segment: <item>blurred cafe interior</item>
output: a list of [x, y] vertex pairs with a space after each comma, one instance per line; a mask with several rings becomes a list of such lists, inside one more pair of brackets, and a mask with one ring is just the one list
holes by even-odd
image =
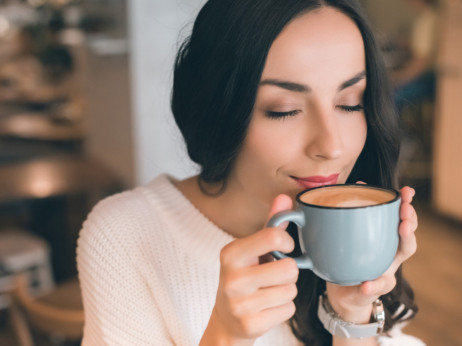
[[[149, 181], [162, 171], [180, 178], [193, 174], [197, 169], [187, 158], [181, 138], [169, 110], [169, 100], [173, 59], [181, 38], [188, 34], [195, 16], [205, 0], [0, 0], [0, 345], [79, 345], [82, 334], [83, 314], [75, 260], [76, 243], [82, 222], [97, 202], [107, 196]], [[416, 319], [405, 329], [431, 345], [462, 346], [462, 115], [462, 0], [440, 0], [432, 3], [437, 25], [430, 31], [434, 38], [434, 92], [415, 101], [404, 103], [399, 110], [404, 139], [400, 160], [400, 184], [416, 188], [415, 206], [419, 215], [418, 252], [404, 264], [404, 272], [414, 288], [420, 310]], [[362, 0], [377, 36], [393, 81], [400, 81], [399, 73], [412, 65], [415, 25], [421, 12], [417, 0]]]

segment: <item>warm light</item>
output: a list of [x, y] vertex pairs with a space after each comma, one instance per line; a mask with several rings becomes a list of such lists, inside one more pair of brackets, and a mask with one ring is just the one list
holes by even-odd
[[60, 179], [56, 176], [56, 172], [46, 165], [38, 163], [32, 166], [30, 172], [29, 179], [25, 180], [23, 184], [27, 184], [27, 190], [34, 196], [38, 198], [43, 198], [51, 196], [55, 191], [60, 183]]
[[33, 195], [38, 198], [43, 198], [48, 197], [52, 194], [54, 186], [53, 182], [46, 176], [40, 176], [42, 177], [37, 177], [32, 180], [30, 186], [30, 190]]

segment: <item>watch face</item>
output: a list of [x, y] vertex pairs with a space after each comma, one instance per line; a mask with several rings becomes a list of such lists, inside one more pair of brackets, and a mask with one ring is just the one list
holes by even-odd
[[385, 313], [382, 301], [378, 298], [373, 304], [373, 313], [375, 321], [379, 324], [378, 333], [380, 333], [383, 331], [383, 327], [385, 323]]

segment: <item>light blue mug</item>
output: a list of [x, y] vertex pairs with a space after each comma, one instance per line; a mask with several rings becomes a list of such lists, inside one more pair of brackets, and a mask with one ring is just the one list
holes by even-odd
[[[310, 269], [318, 276], [327, 281], [344, 286], [357, 285], [362, 282], [375, 279], [384, 273], [392, 263], [398, 247], [399, 239], [398, 229], [399, 223], [400, 194], [397, 190], [368, 185], [354, 184], [324, 186], [300, 192], [297, 196], [298, 208], [292, 211], [283, 211], [273, 216], [268, 223], [269, 228], [288, 221], [294, 223], [298, 226], [301, 256], [294, 258], [300, 269]], [[273, 252], [274, 257], [281, 259], [288, 256], [280, 252]]]

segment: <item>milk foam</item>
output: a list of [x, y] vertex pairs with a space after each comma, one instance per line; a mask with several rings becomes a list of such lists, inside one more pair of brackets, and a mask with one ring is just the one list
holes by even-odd
[[368, 206], [385, 203], [395, 198], [395, 194], [388, 191], [362, 185], [347, 185], [343, 186], [329, 186], [308, 191], [301, 196], [300, 200], [305, 203], [329, 207], [359, 207]]

